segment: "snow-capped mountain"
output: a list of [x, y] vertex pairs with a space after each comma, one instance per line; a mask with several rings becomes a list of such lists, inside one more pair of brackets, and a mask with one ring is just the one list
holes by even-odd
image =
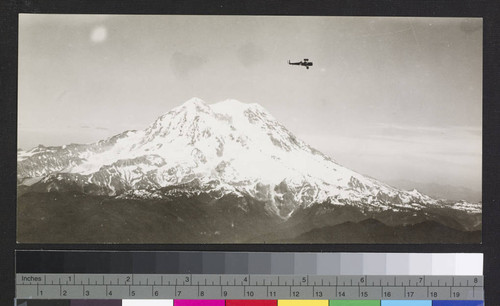
[[28, 151], [18, 151], [18, 183], [40, 191], [77, 190], [87, 193], [123, 198], [166, 198], [175, 193], [194, 194], [205, 193], [216, 199], [229, 194], [241, 197], [247, 196], [265, 203], [265, 210], [285, 220], [299, 209], [304, 209], [318, 203], [334, 206], [354, 206], [366, 212], [375, 212], [409, 210], [416, 211], [426, 208], [448, 207], [457, 210], [474, 213], [481, 213], [481, 205], [462, 202], [451, 204], [436, 200], [415, 190], [409, 191], [400, 190], [341, 166], [332, 159], [299, 140], [262, 107], [257, 104], [247, 104], [234, 100], [227, 100], [210, 105], [196, 97], [163, 115], [143, 130], [127, 131], [113, 137], [90, 144], [72, 144], [59, 147], [48, 147], [40, 146]]

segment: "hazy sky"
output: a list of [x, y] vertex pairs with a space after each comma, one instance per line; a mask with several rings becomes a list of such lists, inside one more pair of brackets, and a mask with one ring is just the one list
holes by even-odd
[[[406, 179], [426, 183], [431, 182], [480, 189], [481, 179], [482, 129], [482, 20], [458, 18], [372, 18], [324, 17], [167, 16], [21, 15], [19, 37], [19, 148], [28, 149], [39, 144], [50, 145], [93, 142], [129, 129], [143, 129], [159, 116], [194, 96], [212, 103], [228, 98], [260, 104], [297, 136], [349, 168], [382, 180]], [[311, 69], [288, 65], [287, 61], [308, 58], [315, 63]]]

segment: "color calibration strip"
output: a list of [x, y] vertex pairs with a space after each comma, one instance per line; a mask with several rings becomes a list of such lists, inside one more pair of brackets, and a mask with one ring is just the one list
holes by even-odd
[[98, 252], [82, 251], [17, 251], [16, 256], [16, 273], [96, 273], [167, 274], [231, 274], [292, 275], [297, 274], [320, 275], [473, 275], [483, 275], [483, 255], [476, 253], [285, 253], [251, 252], [110, 252], [102, 251]]
[[130, 300], [16, 300], [16, 306], [484, 306], [483, 301], [454, 301], [414, 300], [364, 300], [360, 301], [352, 300], [146, 300], [132, 299]]

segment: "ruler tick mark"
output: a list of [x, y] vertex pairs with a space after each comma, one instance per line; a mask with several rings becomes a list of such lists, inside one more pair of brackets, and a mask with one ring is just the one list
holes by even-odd
[[[473, 276], [466, 277], [444, 276], [436, 276], [424, 281], [424, 277], [414, 276], [366, 276], [361, 280], [362, 275], [356, 276], [316, 276], [302, 275], [298, 276], [290, 275], [254, 275], [254, 282], [249, 275], [217, 276], [213, 275], [195, 275], [197, 279], [186, 282], [183, 275], [151, 275], [139, 278], [137, 282], [125, 281], [126, 274], [66, 274], [52, 275], [48, 274], [50, 282], [46, 282], [47, 288], [43, 287], [43, 282], [22, 280], [17, 283], [18, 292], [32, 292], [34, 297], [46, 299], [55, 299], [66, 298], [66, 294], [71, 295], [75, 294], [86, 299], [98, 297], [105, 288], [105, 298], [136, 298], [144, 293], [148, 296], [157, 297], [160, 290], [164, 294], [171, 295], [171, 289], [175, 290], [174, 296], [184, 299], [210, 298], [211, 294], [220, 291], [220, 297], [225, 299], [234, 298], [252, 299], [249, 292], [255, 293], [254, 298], [266, 297], [271, 298], [286, 298], [297, 299], [300, 293], [300, 299], [331, 299], [338, 297], [345, 299], [366, 299], [368, 294], [371, 299], [378, 295], [376, 291], [380, 290], [380, 298], [387, 294], [393, 294], [392, 299], [399, 296], [403, 299], [463, 299], [467, 300], [483, 298], [483, 285], [482, 278]], [[231, 285], [230, 279], [241, 281], [242, 285]], [[174, 279], [182, 288], [173, 287]], [[378, 278], [381, 286], [377, 289], [375, 283]], [[40, 273], [41, 279], [46, 281], [46, 276]], [[326, 288], [315, 289], [318, 284]], [[284, 290], [290, 291], [288, 297]], [[28, 298], [25, 296], [17, 296], [17, 298]], [[223, 276], [226, 281], [226, 286], [222, 280]], [[81, 282], [76, 282], [76, 275]], [[395, 280], [394, 284], [387, 280]], [[81, 286], [81, 292], [76, 287]], [[443, 292], [448, 290], [448, 296]], [[103, 282], [99, 283], [101, 276]], [[196, 291], [192, 286], [198, 287]], [[357, 293], [354, 287], [358, 287]], [[87, 276], [87, 282], [84, 281]], [[142, 283], [145, 278], [146, 282]]]

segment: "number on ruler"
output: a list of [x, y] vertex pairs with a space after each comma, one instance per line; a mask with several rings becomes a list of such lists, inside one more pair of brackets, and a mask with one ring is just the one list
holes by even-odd
[[[465, 282], [460, 279], [451, 285], [449, 281], [443, 282], [443, 279], [429, 279], [425, 276], [418, 276], [406, 281], [406, 285], [416, 286], [421, 289], [429, 289], [427, 290], [423, 290], [411, 291], [411, 287], [401, 288], [394, 292], [394, 296], [392, 296], [392, 287], [388, 284], [382, 284], [380, 285], [383, 289], [381, 297], [380, 294], [380, 288], [377, 295], [382, 299], [389, 299], [400, 298], [413, 299], [426, 298], [430, 300], [435, 299], [449, 298], [450, 299], [468, 299], [466, 292], [452, 285], [465, 286]], [[73, 277], [73, 276], [61, 276], [61, 284], [57, 286], [59, 290], [55, 291], [51, 290], [46, 292], [45, 291], [43, 286], [35, 290], [37, 288], [32, 288], [32, 290], [37, 293], [38, 298], [68, 298], [77, 292], [76, 287], [72, 289], [73, 285], [78, 285], [79, 289], [79, 293], [84, 293], [79, 297], [90, 298], [96, 294], [93, 288], [87, 286], [87, 280], [85, 277], [85, 282], [82, 281], [83, 289], [80, 285], [80, 276]], [[280, 294], [284, 294], [289, 293], [289, 298], [297, 299], [302, 298], [317, 298], [315, 299], [329, 298], [330, 291], [322, 291], [322, 289], [317, 290], [317, 288], [322, 288], [314, 281], [308, 282], [308, 276], [302, 276], [293, 278], [295, 280], [300, 282], [295, 282], [295, 285], [288, 283], [286, 288], [291, 290], [280, 291]], [[358, 277], [358, 284], [356, 284], [354, 276], [351, 284], [343, 284], [347, 287], [353, 287], [352, 290], [345, 291], [343, 287], [339, 286], [342, 290], [337, 290], [335, 296], [341, 299], [345, 299], [351, 296], [351, 293], [355, 295], [354, 287], [358, 287], [356, 291], [358, 291], [358, 298], [364, 299], [374, 297], [375, 291], [368, 291], [369, 288], [375, 280], [375, 276], [371, 276], [369, 281], [366, 276], [359, 275]], [[236, 294], [237, 298], [241, 294], [246, 298], [255, 298], [259, 296], [255, 294], [255, 288], [249, 287], [248, 283], [251, 276], [240, 275], [235, 277], [236, 280], [233, 295]], [[208, 295], [204, 292], [206, 288], [184, 292], [176, 288], [175, 292], [175, 296], [179, 298], [196, 298], [197, 295], [200, 298], [207, 298]], [[117, 298], [121, 294], [121, 290], [113, 293], [114, 287], [101, 281], [95, 280], [95, 287], [103, 285], [98, 291], [102, 290], [108, 298]], [[212, 283], [212, 285], [217, 286], [217, 288], [223, 298], [232, 298], [227, 290], [233, 286], [226, 286], [222, 284], [225, 282], [218, 284]], [[477, 288], [478, 286], [482, 286], [483, 281], [481, 277], [473, 277], [467, 277], [468, 286]], [[177, 275], [177, 279], [180, 285], [180, 280], [187, 282], [186, 286], [195, 286], [190, 275], [184, 275], [184, 277]], [[277, 295], [277, 291], [275, 288], [267, 286], [267, 297], [273, 299], [281, 297]], [[155, 286], [150, 286], [149, 290], [154, 298], [159, 296], [159, 291], [154, 291], [159, 289], [155, 282]], [[128, 276], [124, 275], [119, 278], [121, 282], [125, 281], [128, 285], [132, 285], [132, 275]], [[259, 281], [257, 285], [254, 280], [253, 284], [262, 289], [266, 290], [267, 279], [264, 278], [264, 282]], [[135, 290], [127, 290], [130, 297], [136, 297], [140, 295]], [[292, 290], [300, 287], [311, 288], [313, 291]], [[441, 282], [439, 288], [436, 288], [435, 280], [440, 280]], [[94, 286], [94, 280], [88, 280], [89, 286]], [[68, 280], [72, 281], [70, 285], [63, 284], [65, 279], [67, 282]], [[327, 282], [327, 287], [329, 284], [332, 290], [336, 287]], [[241, 288], [238, 282], [242, 281]], [[78, 278], [78, 284], [74, 281]], [[56, 294], [59, 293], [59, 297]], [[376, 281], [378, 284], [378, 279]], [[472, 279], [472, 284], [470, 284]]]

